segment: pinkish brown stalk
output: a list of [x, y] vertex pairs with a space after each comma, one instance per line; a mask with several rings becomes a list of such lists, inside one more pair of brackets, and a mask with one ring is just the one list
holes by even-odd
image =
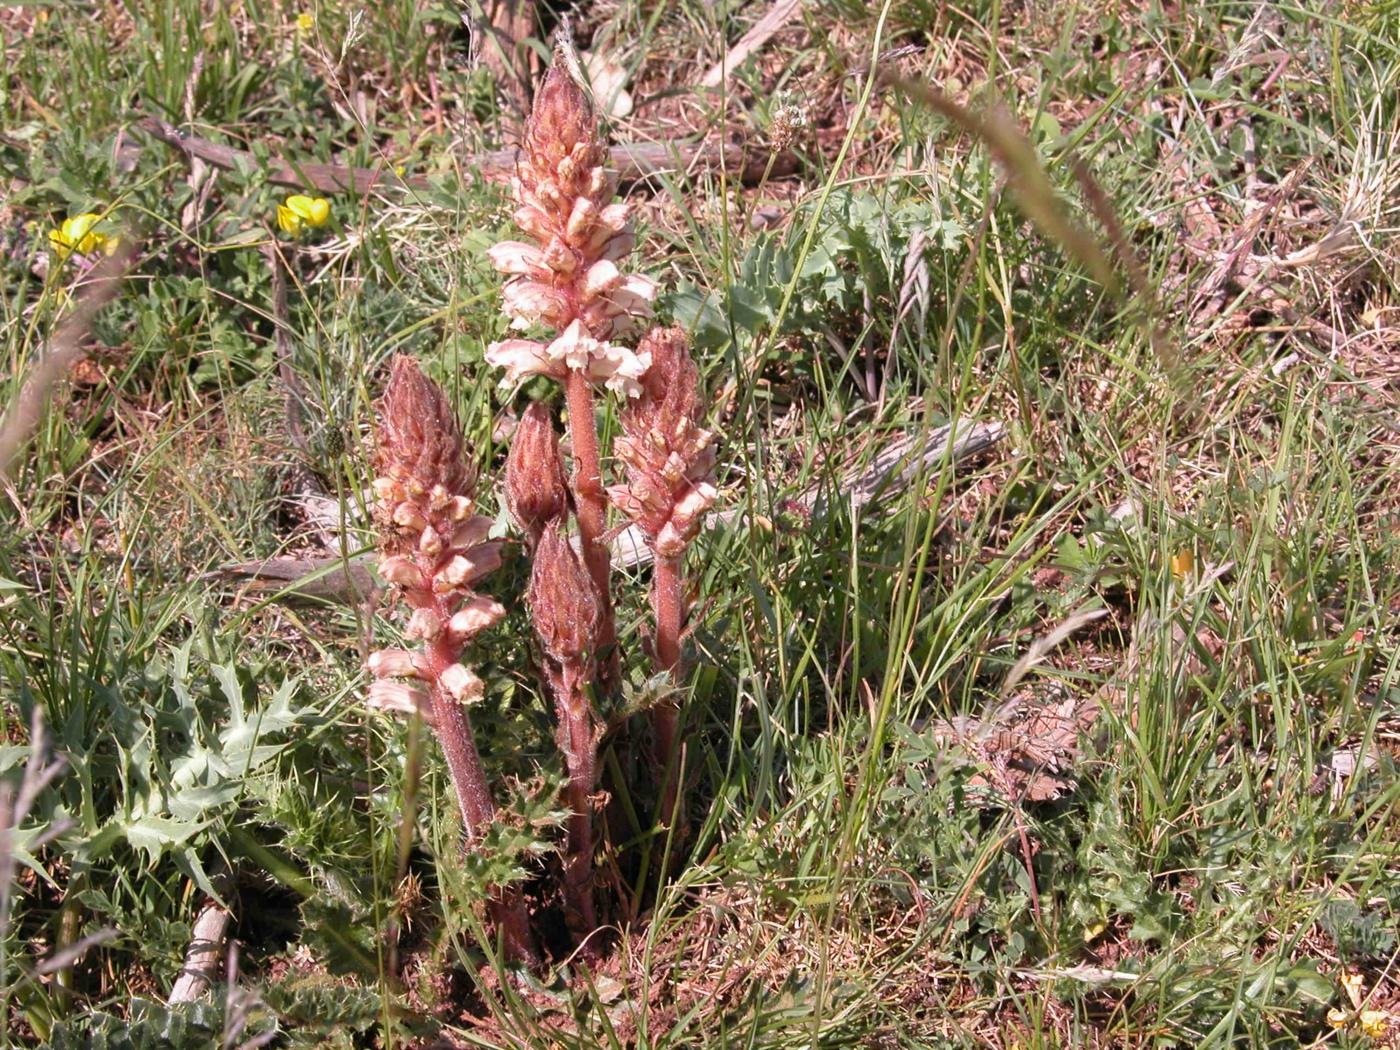
[[566, 759], [569, 775], [568, 799], [570, 810], [564, 884], [566, 922], [575, 936], [584, 942], [597, 927], [592, 885], [593, 822], [593, 792], [597, 776], [597, 752], [600, 729], [587, 691], [596, 674], [596, 654], [602, 615], [601, 605], [591, 577], [580, 563], [559, 521], [544, 530], [535, 552], [529, 591], [531, 614], [545, 653], [545, 673], [555, 697], [558, 715], [558, 744]]
[[[407, 356], [399, 355], [393, 361], [389, 383], [378, 409], [380, 423], [375, 490], [375, 516], [380, 528], [380, 573], [412, 611], [406, 634], [423, 644], [423, 650], [385, 649], [371, 655], [368, 666], [377, 679], [370, 689], [370, 704], [387, 709], [420, 712], [437, 731], [463, 816], [465, 849], [478, 844], [498, 815], [475, 743], [467, 708], [482, 699], [483, 683], [459, 660], [470, 639], [505, 615], [505, 609], [488, 596], [476, 594], [470, 586], [500, 564], [500, 543], [488, 541], [491, 519], [473, 513], [474, 473], [467, 464], [461, 429], [444, 394]], [[517, 894], [497, 890], [488, 905], [510, 956], [532, 964], [538, 960], [524, 902]]]
[[[699, 394], [699, 378], [684, 332], [677, 328], [656, 328], [644, 335], [639, 350], [651, 363], [641, 380], [641, 395], [624, 407], [614, 453], [624, 466], [627, 482], [608, 490], [612, 502], [643, 532], [654, 553], [652, 603], [656, 621], [655, 652], [658, 668], [668, 672], [677, 687], [683, 682], [680, 641], [686, 613], [682, 568], [685, 551], [698, 532], [703, 515], [717, 497], [711, 478], [714, 464], [713, 435], [702, 427], [703, 409]], [[664, 820], [672, 819], [679, 773], [676, 740], [679, 709], [670, 697], [653, 708], [655, 760], [662, 776], [661, 811]]]
[[617, 185], [605, 166], [607, 155], [590, 102], [558, 56], [535, 97], [513, 190], [518, 207], [514, 220], [531, 241], [506, 241], [488, 252], [497, 269], [508, 277], [502, 303], [515, 329], [544, 328], [554, 333], [546, 339], [512, 338], [494, 344], [487, 349], [487, 362], [505, 368], [507, 383], [535, 374], [550, 375], [565, 385], [574, 468], [574, 498], [584, 559], [601, 600], [600, 652], [607, 653], [610, 667], [616, 660], [609, 576], [610, 556], [604, 540], [606, 508], [594, 411], [594, 387], [599, 385], [633, 398], [640, 393], [639, 379], [649, 364], [645, 356], [611, 341], [649, 313], [657, 288], [649, 278], [621, 272], [617, 264], [633, 247], [627, 205], [611, 202]]

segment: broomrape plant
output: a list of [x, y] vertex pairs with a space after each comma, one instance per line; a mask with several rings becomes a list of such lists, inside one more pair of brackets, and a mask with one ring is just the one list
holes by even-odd
[[[491, 261], [506, 278], [503, 303], [514, 330], [548, 329], [551, 336], [508, 338], [489, 347], [487, 361], [506, 370], [506, 385], [532, 375], [550, 376], [564, 387], [573, 475], [566, 471], [550, 408], [539, 401], [528, 406], [512, 439], [505, 471], [505, 501], [533, 559], [527, 602], [541, 652], [541, 671], [558, 711], [557, 742], [568, 773], [568, 820], [561, 888], [568, 931], [591, 957], [599, 917], [592, 876], [599, 744], [605, 729], [594, 699], [618, 686], [620, 662], [612, 607], [607, 512], [610, 502], [645, 535], [653, 554], [654, 663], [678, 686], [683, 682], [681, 642], [686, 612], [683, 558], [715, 496], [713, 435], [703, 428], [698, 372], [681, 329], [652, 329], [633, 350], [622, 342], [651, 311], [656, 282], [618, 267], [634, 245], [626, 204], [611, 202], [616, 187], [591, 104], [558, 56], [535, 99], [514, 184], [515, 222], [531, 241], [505, 241], [489, 250]], [[482, 683], [460, 660], [474, 635], [504, 616], [504, 607], [470, 588], [500, 563], [500, 542], [488, 540], [489, 520], [473, 513], [474, 477], [466, 462], [461, 432], [444, 394], [405, 357], [397, 357], [381, 404], [376, 514], [381, 526], [381, 573], [411, 610], [407, 633], [423, 650], [385, 649], [371, 657], [371, 705], [421, 715], [436, 728], [458, 796], [469, 851], [499, 816], [475, 744], [467, 709], [482, 696]], [[652, 705], [653, 761], [661, 821], [669, 822], [677, 810], [679, 706], [672, 695]], [[524, 902], [515, 891], [498, 890], [490, 909], [508, 951], [528, 963], [539, 959]], [[594, 393], [600, 388], [622, 396], [621, 432], [612, 451], [624, 470], [622, 482], [604, 489]]]

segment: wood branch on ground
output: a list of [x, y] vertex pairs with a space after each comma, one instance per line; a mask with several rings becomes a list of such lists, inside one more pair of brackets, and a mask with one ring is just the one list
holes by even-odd
[[[134, 126], [158, 140], [181, 150], [187, 155], [224, 169], [265, 167], [267, 180], [275, 184], [325, 193], [387, 191], [402, 189], [421, 191], [431, 188], [430, 178], [420, 175], [399, 176], [388, 166], [369, 168], [317, 163], [296, 164], [274, 158], [265, 164], [251, 153], [189, 134], [158, 118], [150, 117], [140, 119]], [[624, 184], [634, 184], [662, 174], [683, 176], [722, 169], [745, 183], [758, 183], [767, 169], [770, 153], [765, 147], [724, 147], [718, 142], [694, 143], [636, 143], [611, 146], [609, 163]], [[506, 181], [515, 173], [519, 149], [511, 148], [480, 153], [462, 158], [462, 168], [491, 181]], [[799, 161], [796, 155], [784, 150], [774, 158], [770, 178], [787, 176], [798, 170]]]
[[700, 86], [707, 88], [716, 88], [736, 70], [750, 55], [758, 50], [796, 15], [802, 6], [802, 0], [777, 0], [767, 13], [745, 33], [726, 55], [700, 79]]
[[169, 1005], [196, 1001], [218, 980], [220, 965], [224, 957], [226, 937], [232, 916], [225, 907], [212, 898], [206, 898], [194, 922], [190, 941], [185, 956], [184, 964], [168, 998]]
[[68, 372], [84, 355], [84, 346], [96, 316], [119, 292], [136, 253], [135, 245], [128, 241], [110, 256], [98, 262], [78, 286], [76, 304], [69, 314], [60, 322], [18, 393], [0, 421], [0, 479], [8, 478], [21, 450], [37, 428], [54, 395], [55, 389]]
[[485, 7], [486, 22], [481, 28], [486, 39], [481, 42], [481, 59], [523, 112], [527, 112], [531, 87], [536, 79], [538, 60], [535, 52], [525, 43], [535, 30], [534, 4], [531, 0], [487, 0]]

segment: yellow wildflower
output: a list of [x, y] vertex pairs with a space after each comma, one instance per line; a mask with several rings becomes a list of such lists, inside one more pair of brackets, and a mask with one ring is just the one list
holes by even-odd
[[1185, 548], [1172, 556], [1170, 561], [1172, 574], [1179, 581], [1184, 581], [1194, 571], [1194, 554], [1189, 548]]
[[303, 11], [297, 16], [296, 23], [296, 27], [299, 32], [303, 34], [310, 34], [314, 28], [315, 22], [314, 16], [311, 12]]
[[323, 198], [295, 194], [287, 198], [286, 203], [277, 207], [277, 220], [279, 228], [285, 232], [295, 234], [308, 227], [313, 228], [320, 227], [328, 221], [330, 210], [329, 202]]
[[1329, 1025], [1336, 1029], [1343, 1029], [1347, 1024], [1350, 1016], [1349, 1012], [1338, 1008], [1332, 1008], [1327, 1011], [1326, 1019]]
[[109, 238], [104, 234], [94, 229], [101, 217], [97, 214], [89, 212], [65, 219], [60, 228], [50, 230], [49, 235], [50, 248], [61, 258], [65, 258], [74, 251], [84, 255], [109, 244]]
[[1373, 1039], [1379, 1040], [1386, 1035], [1388, 1018], [1386, 1012], [1381, 1010], [1362, 1010], [1359, 1015], [1359, 1024], [1363, 1033]]

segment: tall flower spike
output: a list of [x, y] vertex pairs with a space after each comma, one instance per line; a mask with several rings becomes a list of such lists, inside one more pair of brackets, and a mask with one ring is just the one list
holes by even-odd
[[[687, 337], [679, 328], [651, 329], [641, 342], [652, 365], [643, 377], [641, 397], [625, 406], [621, 416], [622, 431], [613, 448], [625, 469], [627, 483], [609, 489], [611, 500], [642, 530], [654, 552], [651, 598], [656, 622], [655, 663], [679, 685], [682, 678], [680, 640], [686, 613], [682, 573], [683, 556], [717, 494], [711, 479], [714, 464], [713, 435], [699, 424], [704, 414], [698, 387], [698, 371], [690, 356]], [[680, 711], [673, 697], [666, 697], [652, 709], [654, 756], [660, 780], [660, 818], [669, 823], [674, 815], [679, 774], [676, 747]]]
[[615, 442], [614, 453], [624, 466], [627, 483], [609, 488], [610, 500], [642, 530], [659, 557], [679, 557], [697, 533], [704, 513], [713, 503], [717, 495], [711, 479], [714, 464], [713, 435], [699, 424], [704, 415], [698, 389], [698, 371], [690, 356], [686, 335], [680, 328], [655, 328], [646, 333], [640, 345], [652, 364], [642, 379], [642, 396], [625, 406], [621, 415], [622, 432]]
[[[488, 541], [491, 519], [473, 513], [474, 473], [468, 465], [460, 426], [445, 395], [407, 356], [395, 357], [388, 385], [380, 403], [374, 510], [380, 529], [380, 572], [411, 610], [406, 634], [424, 643], [423, 651], [384, 649], [370, 656], [369, 669], [377, 680], [370, 692], [370, 703], [386, 710], [421, 711], [437, 732], [458, 798], [468, 848], [480, 840], [497, 817], [496, 808], [475, 743], [467, 708], [480, 699], [484, 688], [476, 675], [459, 661], [469, 639], [504, 615], [504, 608], [488, 597], [474, 593], [471, 585], [500, 564], [499, 543]], [[489, 905], [512, 956], [529, 961], [537, 959], [522, 899], [497, 890]]]
[[617, 264], [632, 248], [627, 205], [609, 202], [616, 191], [615, 181], [605, 168], [607, 156], [591, 103], [558, 56], [535, 97], [514, 185], [516, 223], [534, 243], [506, 240], [487, 253], [499, 271], [508, 276], [502, 303], [516, 330], [543, 325], [556, 333], [549, 341], [513, 337], [488, 347], [486, 360], [507, 370], [506, 382], [539, 373], [563, 380], [570, 370], [580, 371], [593, 383], [635, 397], [640, 391], [637, 381], [648, 365], [643, 357], [609, 340], [649, 313], [657, 288], [650, 278], [622, 273]]
[[519, 527], [529, 536], [531, 544], [537, 544], [546, 527], [553, 521], [568, 515], [570, 498], [558, 440], [548, 407], [539, 402], [533, 402], [526, 410], [512, 438], [506, 466], [506, 492], [508, 509]]

